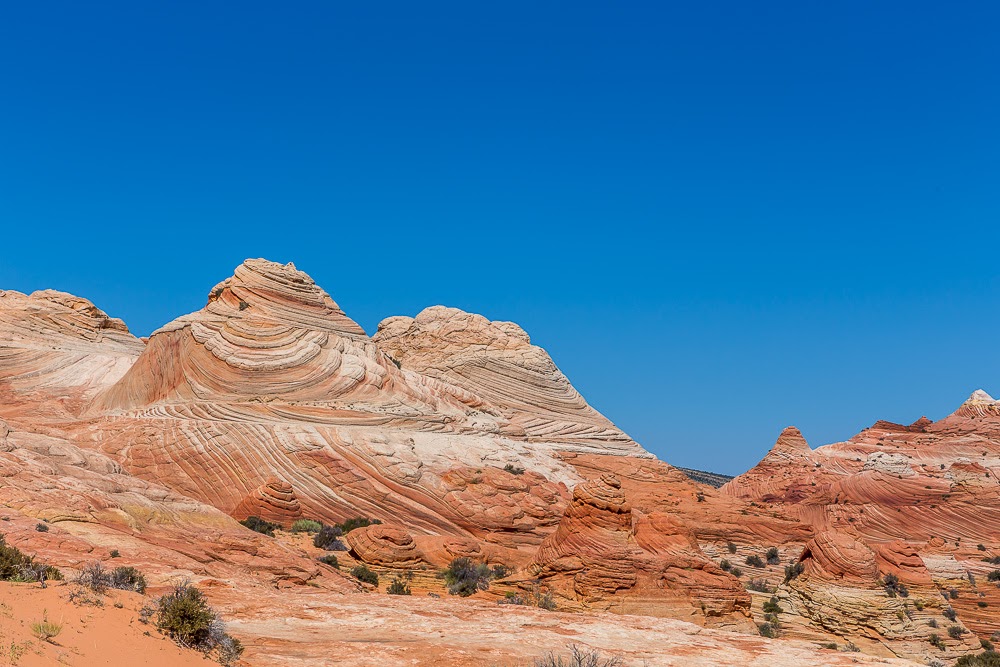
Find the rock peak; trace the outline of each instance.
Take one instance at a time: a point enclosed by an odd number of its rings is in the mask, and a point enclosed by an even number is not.
[[[811,449],[801,432],[796,426],[787,426],[781,433],[773,446],[772,451],[776,450],[809,453]]]

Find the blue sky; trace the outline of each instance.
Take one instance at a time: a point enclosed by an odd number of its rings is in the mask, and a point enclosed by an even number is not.
[[[142,334],[203,305],[209,289],[247,256],[294,262],[312,275],[370,333],[382,318],[441,303],[521,323],[591,402],[658,456],[676,464],[738,474],[761,458],[784,425],[797,424],[814,446],[845,438],[879,418],[905,422],[948,414],[976,387],[999,394],[1000,242],[1000,5],[991,2],[559,3],[199,3],[9,3],[0,13],[0,288],[28,291],[52,287],[86,296]]]

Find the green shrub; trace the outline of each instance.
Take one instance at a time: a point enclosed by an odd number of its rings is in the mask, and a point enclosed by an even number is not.
[[[304,532],[312,534],[317,533],[322,529],[323,525],[319,522],[308,519],[301,519],[294,522],[290,528],[291,532],[296,533]]]
[[[940,650],[944,650],[945,646],[939,635],[933,632],[928,639],[929,643]]]
[[[111,571],[109,584],[112,589],[133,591],[143,595],[146,591],[147,583],[142,573],[135,568],[130,566],[118,567]]]
[[[728,550],[730,554],[735,554],[737,550],[737,546],[732,542],[728,542],[727,545],[727,550]]]
[[[366,565],[362,564],[351,569],[350,574],[359,581],[377,586],[379,579],[377,573],[371,570]]]
[[[900,583],[898,577],[893,574],[886,574],[882,579],[882,584],[888,595],[893,598],[898,596],[904,598],[908,597],[908,589],[905,585]]]
[[[257,516],[250,516],[238,523],[254,531],[274,538],[274,531],[281,528],[280,524],[273,523],[265,520]]]
[[[469,596],[480,590],[485,590],[489,588],[489,582],[492,577],[491,569],[485,564],[474,562],[465,556],[453,560],[443,574],[449,593],[465,597]]]
[[[796,578],[804,572],[804,563],[800,562],[795,562],[797,563],[787,565],[784,570],[784,582],[786,583]]]
[[[39,532],[48,532],[49,530],[49,526],[45,523],[40,523],[36,524],[36,531]]]
[[[775,638],[778,634],[777,630],[773,624],[769,622],[766,622],[758,625],[758,630],[760,635],[766,637],[771,638]]]
[[[719,567],[724,571],[728,572],[732,569],[732,565],[728,559],[722,559],[719,564]]]
[[[730,572],[734,577],[739,578],[743,575],[743,572],[741,568],[737,567],[732,567],[730,571]]]
[[[765,567],[765,563],[761,557],[756,555],[751,555],[746,558],[745,563],[748,566],[760,568]]]
[[[517,467],[512,464],[508,463],[502,468],[507,472],[514,475],[522,475],[526,470],[522,467]]]
[[[381,520],[359,517],[348,519],[336,526],[339,527],[343,534],[347,534],[353,530],[358,528],[381,524]]]
[[[777,614],[785,611],[779,606],[777,597],[771,597],[770,599],[764,602],[762,608],[764,612]]]
[[[825,643],[820,645],[821,648],[832,650],[838,650],[838,644],[834,642],[828,642],[830,643]]]
[[[770,593],[774,592],[768,584],[768,582],[762,578],[751,578],[745,585],[745,589],[759,592]]]
[[[32,556],[27,556],[14,546],[6,544],[4,535],[0,535],[0,580],[23,582],[41,581],[44,587],[44,580],[62,580],[63,576],[57,568],[43,563],[36,562]]]
[[[344,533],[339,526],[328,526],[324,525],[316,534],[313,539],[313,543],[315,547],[330,551],[347,551],[347,546],[338,538]]]
[[[964,633],[964,629],[957,625],[953,625],[948,628],[948,634],[951,638],[955,639],[959,639]]]
[[[942,610],[942,615],[946,617],[949,620],[955,622],[957,615],[955,611],[952,607],[948,607]]]
[[[110,558],[116,558],[120,557],[120,553],[116,548],[109,553]]]
[[[202,593],[195,587],[185,583],[178,586],[170,593],[158,599],[152,612],[156,617],[156,627],[179,644],[202,651],[207,654],[213,654],[222,665],[231,665],[238,661],[243,652],[241,643],[226,633],[223,624],[214,610],[209,606]]]
[[[513,573],[514,569],[502,564],[494,564],[491,569],[490,573],[491,575],[491,579],[502,579],[507,577]]]
[[[775,547],[770,547],[767,551],[765,557],[768,564],[774,565],[779,564],[780,560],[779,550]]]
[[[320,562],[333,567],[339,570],[339,565],[338,561],[337,556],[331,554],[327,554],[316,559]]]
[[[990,649],[978,655],[966,655],[959,658],[955,663],[955,667],[1000,667],[1000,654]]]
[[[217,616],[208,604],[200,590],[191,585],[183,584],[157,600],[156,627],[170,637],[185,646],[194,647],[202,646],[208,642],[212,624],[217,620]]]
[[[996,582],[1000,581],[1000,570],[993,570],[987,574],[987,580],[991,582]]]
[[[404,576],[399,575],[395,576],[390,584],[387,588],[386,593],[392,595],[411,595],[411,592],[409,584],[407,580]]]

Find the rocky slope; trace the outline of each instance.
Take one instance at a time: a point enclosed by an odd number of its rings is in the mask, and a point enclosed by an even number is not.
[[[315,603],[311,590],[350,594],[363,587],[317,562],[308,547],[246,531],[234,521],[255,514],[287,526],[302,516],[335,523],[354,516],[378,518],[384,523],[345,537],[352,561],[433,581],[438,570],[460,555],[513,569],[507,589],[526,586],[551,592],[559,607],[573,610],[614,609],[750,630],[746,596],[735,577],[719,569],[700,549],[686,505],[705,494],[699,485],[657,460],[587,404],[539,347],[519,327],[437,306],[414,318],[389,318],[371,339],[305,274],[291,266],[250,259],[210,292],[206,308],[165,325],[144,342],[85,300],[49,292],[26,296],[8,292],[0,302],[0,324],[8,334],[0,344],[0,417],[6,420],[0,501],[9,512],[9,540],[72,572],[113,549],[163,583],[185,577],[209,583],[209,596],[242,619],[248,598],[278,602],[268,589],[302,601],[296,616]],[[635,576],[625,581],[609,562],[604,537],[561,545],[583,560],[570,580],[546,566],[542,542],[599,518],[601,508],[587,501],[573,505],[574,489],[607,473],[618,474],[629,509],[613,541],[626,549]],[[712,492],[709,499],[733,516],[736,505]],[[46,534],[33,530],[40,519],[52,527]]]
[[[1000,459],[1000,407],[979,391],[951,417],[904,426],[880,422],[850,441],[812,450],[797,429],[787,429],[760,465],[717,490],[653,457],[584,400],[546,354],[519,326],[440,306],[383,321],[371,338],[307,275],[291,266],[250,259],[210,292],[205,308],[171,322],[143,341],[87,301],[57,292],[0,293],[0,530],[11,544],[73,573],[117,550],[121,564],[136,565],[159,587],[185,579],[198,582],[247,646],[246,662],[255,665],[316,664],[331,657],[383,664],[513,664],[565,646],[565,638],[661,664],[787,664],[838,664],[848,657],[814,647],[832,643],[880,655],[938,659],[967,653],[998,629],[994,610],[1000,603],[987,558],[1000,556],[997,470]],[[272,539],[236,523],[253,514],[287,527],[300,517],[335,523],[359,515],[383,522],[345,534],[339,569],[322,564],[309,536],[279,532]],[[439,571],[458,556],[506,568],[506,574],[469,600],[448,599]],[[345,573],[362,563],[382,576],[379,591],[397,575],[411,583],[414,599],[389,598]],[[756,636],[762,622],[782,636],[812,644],[772,643]],[[559,612],[507,604],[542,596]],[[517,647],[503,634],[517,625]]]
[[[936,423],[924,417],[909,426],[880,421],[848,441],[811,449],[797,429],[787,428],[760,464],[722,487],[723,493],[796,518],[815,532],[811,540],[782,539],[784,554],[800,568],[786,583],[776,575],[771,582],[788,613],[783,615],[791,636],[819,629],[830,631],[872,652],[885,651],[928,660],[950,659],[969,652],[1000,631],[1000,588],[990,579],[1000,560],[1000,403],[978,390],[952,414]],[[940,647],[932,646],[933,635],[940,639]]]

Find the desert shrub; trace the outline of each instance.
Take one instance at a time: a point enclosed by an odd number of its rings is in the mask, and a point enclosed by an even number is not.
[[[779,606],[777,597],[771,597],[770,599],[764,602],[762,608],[764,612],[773,614],[782,613],[784,610]]]
[[[396,575],[393,579],[389,586],[387,588],[386,593],[392,595],[411,595],[411,592],[409,584],[406,578],[400,575]]]
[[[954,588],[950,588],[948,594],[951,600],[957,599],[961,596],[958,590]]]
[[[984,557],[981,561],[996,565],[1000,565],[1000,555],[995,557]]]
[[[35,561],[33,557],[26,555],[14,546],[6,544],[4,535],[0,535],[0,580],[27,582],[40,581],[44,584],[45,580],[62,580],[62,574],[57,568]]]
[[[1000,570],[993,570],[987,574],[987,580],[991,582],[996,582],[1000,581]]]
[[[209,639],[211,627],[217,616],[208,604],[200,590],[188,584],[179,585],[170,593],[158,599],[156,613],[156,627],[177,642],[187,647],[199,647],[205,645]]]
[[[777,629],[773,624],[769,622],[764,622],[766,623],[759,624],[758,627],[759,634],[764,637],[773,638],[777,637],[778,633]]]
[[[719,566],[722,570],[727,572],[732,569],[732,565],[728,559],[722,559],[719,564]]]
[[[728,542],[727,545],[727,550],[728,550],[730,554],[735,554],[737,550],[737,546],[732,542]]]
[[[832,650],[838,650],[838,644],[834,642],[830,642],[828,643],[824,643],[819,646],[822,648]]]
[[[114,589],[133,591],[140,594],[145,594],[147,583],[142,573],[135,568],[130,566],[118,567],[111,571],[109,581],[109,586]]]
[[[47,524],[43,523],[39,523],[37,524],[36,525],[36,531],[39,532],[47,532],[49,531],[49,527]]]
[[[350,518],[339,524],[336,525],[341,530],[343,534],[346,534],[357,528],[366,527],[372,525],[382,524],[380,520],[361,517],[356,517],[354,518]]]
[[[489,586],[489,582],[492,577],[492,571],[486,564],[474,562],[465,556],[453,560],[443,574],[449,593],[465,597],[469,596],[480,590],[486,590]]]
[[[491,569],[491,579],[503,579],[513,573],[513,569],[503,564],[494,564]]]
[[[508,463],[502,468],[507,472],[514,475],[522,475],[526,470],[522,467],[517,467],[512,464]]]
[[[909,597],[908,589],[905,585],[900,583],[897,576],[893,574],[885,574],[882,580],[882,583],[887,593],[891,597]]]
[[[31,628],[32,632],[39,640],[47,642],[59,635],[64,625],[48,621],[47,616],[43,615],[43,621],[36,623],[32,623]]]
[[[596,650],[592,649],[584,649],[572,644],[569,648],[569,656],[557,656],[551,653],[546,656],[535,661],[534,667],[623,667],[624,663],[619,656],[605,657]]]
[[[343,533],[342,529],[338,526],[328,526],[324,525],[316,534],[313,539],[313,546],[329,551],[347,551],[347,547],[339,538]]]
[[[751,578],[745,585],[745,589],[759,592],[770,593],[774,592],[770,587],[765,579],[759,578]]]
[[[756,555],[751,555],[746,558],[745,563],[748,566],[754,567],[761,568],[765,566],[765,564],[761,557]]]
[[[556,605],[554,599],[551,589],[545,589],[544,592],[536,581],[527,592],[519,592],[509,591],[505,593],[504,598],[498,600],[498,604],[503,605],[511,605],[534,606],[551,611],[556,609]]]
[[[120,553],[116,548],[109,553],[110,558],[116,558],[120,557]]]
[[[929,626],[933,628],[937,628],[939,625],[937,620],[933,618],[932,618],[927,621],[928,626]]]
[[[1000,654],[990,649],[976,655],[966,655],[959,658],[955,663],[955,667],[1000,667]]]
[[[94,562],[83,567],[80,574],[77,579],[77,583],[85,587],[98,594],[103,594],[108,589],[110,581],[110,575],[100,562]]]
[[[977,600],[977,606],[980,608],[984,608],[988,607],[988,603],[987,602],[983,600],[979,600],[978,602]]]
[[[942,610],[942,615],[946,617],[949,620],[955,622],[957,615],[955,611],[952,607],[948,607]]]
[[[299,519],[293,523],[290,529],[292,533],[298,533],[303,532],[312,534],[317,533],[322,529],[323,524],[314,520],[308,519]]]
[[[986,651],[994,651],[994,646],[991,641],[984,639],[980,640],[981,647]]]
[[[178,586],[170,593],[156,600],[155,609],[151,609],[151,613],[140,613],[140,618],[156,615],[156,627],[179,644],[202,651],[207,654],[214,654],[218,661],[224,665],[230,665],[238,661],[243,651],[241,643],[226,633],[224,626],[216,613],[208,604],[200,590],[186,583]]]
[[[931,645],[941,650],[944,650],[945,646],[939,635],[935,633],[933,633],[929,636],[928,640]]]
[[[804,572],[804,565],[801,561],[785,566],[784,573],[784,582],[786,583],[796,578]]]
[[[371,584],[377,587],[379,579],[377,574],[365,565],[361,564],[352,568],[350,571],[351,576],[362,582]]]
[[[320,562],[333,567],[339,569],[339,565],[337,556],[332,554],[327,554],[316,559]]]
[[[274,538],[274,531],[282,527],[278,524],[267,521],[257,516],[250,516],[238,523],[254,531]]]
[[[948,628],[948,635],[954,639],[958,639],[964,634],[964,630],[959,626],[953,625]]]
[[[767,551],[765,556],[767,564],[775,565],[780,562],[780,557],[778,549],[775,547],[770,547]]]
[[[743,572],[741,568],[737,567],[732,567],[730,571],[730,572],[734,577],[739,578],[743,575]]]

